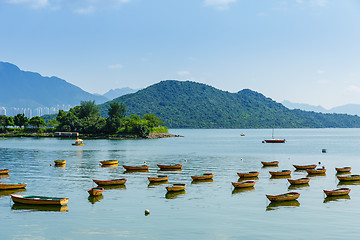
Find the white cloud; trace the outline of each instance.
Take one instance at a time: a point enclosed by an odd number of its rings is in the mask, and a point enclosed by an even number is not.
[[[95,7],[91,6],[87,6],[89,7],[75,9],[74,12],[80,14],[89,14],[95,11],[96,10]]]
[[[49,1],[47,0],[7,0],[6,2],[10,3],[11,4],[23,4],[28,5],[32,8],[40,8],[45,7],[49,5]]]
[[[315,5],[322,7],[326,7],[328,3],[328,0],[311,0],[311,2]]]
[[[123,65],[121,64],[112,64],[114,65],[109,65],[108,68],[111,69],[122,69],[123,67]]]
[[[190,74],[190,72],[188,71],[178,71],[177,74],[181,76],[191,75]]]
[[[238,0],[204,0],[204,4],[205,6],[209,6],[214,7],[219,10],[225,10],[229,8],[229,4],[231,3],[234,3]]]

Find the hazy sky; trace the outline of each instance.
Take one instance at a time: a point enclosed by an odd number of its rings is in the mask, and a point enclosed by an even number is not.
[[[0,0],[0,61],[10,62],[25,70],[38,72],[45,76],[56,76],[76,85],[89,92],[104,93],[110,89],[124,87],[143,88],[166,79],[189,80],[204,83],[229,92],[235,92],[247,88],[260,92],[277,101],[287,100],[329,107],[351,103],[360,104],[360,1],[354,0],[170,0]]]

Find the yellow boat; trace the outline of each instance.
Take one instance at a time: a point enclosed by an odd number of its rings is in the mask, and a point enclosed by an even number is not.
[[[118,165],[118,160],[104,160],[99,162],[103,165],[109,166],[107,165]]]
[[[104,188],[100,187],[92,187],[94,188],[90,188],[88,191],[89,195],[92,196],[97,196],[101,195],[104,191]]]
[[[120,178],[122,179],[118,179],[102,180],[98,180],[92,179],[98,186],[102,186],[117,185],[122,185],[126,183],[127,179],[125,178]]]
[[[190,177],[194,180],[205,180],[212,179],[214,175],[213,173],[203,173],[202,175],[192,176]]]
[[[175,183],[171,185],[166,187],[167,191],[169,192],[173,192],[185,190],[186,186],[186,184],[180,183]]]
[[[56,166],[62,166],[66,165],[66,160],[56,160],[54,161],[55,165]]]
[[[280,161],[275,161],[265,162],[263,161],[261,162],[263,166],[278,166],[279,162]]]
[[[135,166],[131,166],[123,165],[123,167],[127,170],[135,171],[139,171],[148,170],[149,166],[147,165]]]
[[[267,198],[271,201],[288,201],[297,199],[300,195],[300,193],[294,192],[290,192],[286,193],[277,195],[266,195]]]
[[[326,169],[324,168],[319,168],[315,169],[306,169],[306,172],[309,174],[322,174],[326,172]]]
[[[323,190],[326,195],[329,196],[338,196],[345,195],[350,194],[348,193],[352,190],[349,188],[337,188],[339,189],[329,190]]]
[[[237,173],[237,175],[241,178],[257,177],[259,174],[259,172],[253,171],[249,172],[241,173]]]
[[[360,180],[360,175],[346,175],[342,176],[340,175],[336,177],[339,179],[337,180],[342,181],[356,181]]]
[[[252,187],[254,186],[256,182],[254,181],[242,181],[240,182],[232,182],[232,185],[236,188],[243,188]]]
[[[311,169],[315,169],[317,165],[316,164],[313,164],[309,165],[292,165],[298,170],[302,170]]]
[[[351,167],[345,167],[341,168],[335,168],[337,172],[350,172],[351,171]]]
[[[71,145],[78,146],[83,146],[84,144],[82,139],[78,139],[75,141],[76,142]]]
[[[270,171],[268,172],[272,175],[270,176],[286,176],[291,174],[291,170],[283,170],[279,171]]]
[[[160,169],[161,170],[178,170],[182,168],[182,165],[180,164],[164,165],[158,164],[157,165]]]
[[[151,182],[157,182],[168,181],[169,176],[165,175],[159,175],[155,177],[148,177],[148,180]]]
[[[68,198],[47,197],[43,196],[25,195],[16,195],[12,194],[11,197],[13,202],[16,203],[28,204],[37,205],[66,205],[68,202]]]
[[[299,178],[297,179],[288,179],[288,180],[291,185],[306,184],[310,181],[310,178]]]
[[[8,169],[0,169],[0,174],[8,174],[10,170]]]
[[[0,190],[18,189],[24,188],[28,185],[24,183],[0,183]]]

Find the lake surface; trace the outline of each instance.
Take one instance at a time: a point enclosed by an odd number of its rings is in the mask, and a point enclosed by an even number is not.
[[[24,182],[28,184],[26,191],[0,191],[0,201],[1,239],[117,239],[121,238],[136,239],[275,239],[359,239],[360,191],[360,182],[342,186],[336,178],[335,167],[352,166],[352,174],[360,174],[360,129],[275,129],[276,136],[287,140],[286,144],[265,144],[261,141],[271,137],[271,130],[267,129],[254,130],[224,129],[211,130],[171,129],[171,133],[185,136],[177,138],[139,140],[86,140],[84,146],[72,146],[73,140],[21,138],[11,138],[0,141],[0,168],[7,168],[11,170],[8,176],[2,177],[1,182]],[[307,176],[305,171],[294,171],[292,164],[313,164],[320,162],[327,167],[326,176],[312,176],[308,187],[290,188],[286,178],[278,179],[270,178],[269,170],[291,169],[293,179]],[[38,208],[13,205],[10,199],[10,193],[64,197],[69,197],[68,207],[61,209]],[[94,186],[92,179],[109,179],[127,177],[126,187],[106,189],[99,199],[89,199],[87,190]],[[177,182],[188,184],[186,191],[179,194],[167,195],[165,188],[168,184],[150,185],[146,177],[161,174],[170,175],[169,184]],[[238,181],[237,172],[247,172],[256,171],[260,172],[255,188],[241,191],[234,190],[231,182]],[[264,194],[279,194],[294,190],[301,194],[299,199],[284,205],[270,204]],[[350,197],[326,200],[322,189],[334,189],[338,187],[351,187]],[[145,162],[150,165],[149,172],[126,173],[121,165],[140,165]],[[212,171],[215,175],[213,181],[196,183],[191,181],[191,176]],[[157,164],[170,164],[179,163],[183,164],[182,171],[158,171]],[[111,167],[100,167],[99,160],[114,159],[119,160],[119,166]],[[271,161],[280,160],[279,167],[262,168],[261,161]],[[66,159],[67,163],[65,167],[49,166],[57,159]],[[150,209],[150,215],[144,216],[145,209]],[[327,153],[322,153],[322,149],[327,149]],[[242,132],[247,136],[241,137]]]

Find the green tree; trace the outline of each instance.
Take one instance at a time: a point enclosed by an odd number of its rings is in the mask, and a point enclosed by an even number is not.
[[[13,126],[14,124],[13,119],[12,117],[8,117],[4,115],[0,115],[0,126],[4,129],[2,130],[7,130],[5,129],[9,126]]]
[[[142,119],[147,120],[148,122],[147,124],[149,128],[153,128],[164,124],[164,122],[162,121],[153,114],[147,114],[143,115]]]
[[[23,114],[16,114],[18,115],[14,116],[14,125],[19,127],[20,129],[23,126],[27,126],[29,119]]]
[[[117,102],[113,102],[109,104],[111,105],[110,106],[108,110],[108,114],[109,118],[124,118],[126,113],[126,107],[124,103],[123,102],[119,103]]]
[[[79,114],[76,114],[78,117],[80,119],[88,117],[91,117],[99,115],[99,110],[95,103],[95,101],[81,101]]]
[[[29,125],[34,126],[38,128],[42,127],[40,126],[45,126],[46,124],[43,118],[38,116],[36,116],[32,118],[29,121]]]

